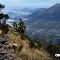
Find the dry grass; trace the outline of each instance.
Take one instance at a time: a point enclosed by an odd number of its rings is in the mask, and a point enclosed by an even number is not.
[[[26,38],[26,40],[21,40],[20,36],[15,35],[12,34],[8,35],[9,39],[9,41],[8,42],[10,46],[12,46],[14,42],[14,38],[15,39],[15,43],[18,45],[16,50],[16,54],[15,52],[16,56],[14,60],[52,60],[52,58],[50,58],[48,53],[45,52],[47,51],[45,51],[41,48],[40,50],[32,48],[29,48],[29,42]],[[23,45],[21,46],[23,46],[22,50],[20,51],[18,51],[19,46]],[[13,48],[7,50],[11,53],[13,52]]]

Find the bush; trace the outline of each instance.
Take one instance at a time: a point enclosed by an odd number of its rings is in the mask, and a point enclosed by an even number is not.
[[[38,40],[30,40],[30,48],[34,48],[37,49],[35,48],[40,49],[42,47],[42,43]]]
[[[23,47],[23,45],[21,45],[20,47],[19,45],[18,51],[20,51],[20,53]]]
[[[60,45],[50,45],[47,47],[47,51],[52,55],[50,56],[55,56],[55,54],[59,54],[60,52]]]
[[[31,40],[29,46],[30,44],[30,48],[36,48],[35,43],[32,41]]]

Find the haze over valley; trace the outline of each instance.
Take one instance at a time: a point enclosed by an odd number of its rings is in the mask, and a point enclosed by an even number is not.
[[[49,39],[48,43],[49,41],[50,43],[50,41],[55,44],[60,44],[59,42],[60,38],[60,4],[58,3],[48,8],[32,8],[34,9],[30,8],[16,9],[11,9],[5,10],[7,9],[3,10],[3,12],[8,14],[10,17],[11,18],[7,21],[11,26],[11,22],[12,23],[15,21],[17,21],[18,23],[19,19],[20,18],[21,18],[25,21],[27,28],[27,32],[28,30],[27,34],[31,36],[29,37],[36,37],[33,39],[38,39],[36,38],[41,39]],[[51,41],[50,39],[51,36]]]

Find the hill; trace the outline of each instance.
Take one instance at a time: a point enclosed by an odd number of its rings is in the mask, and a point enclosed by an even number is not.
[[[11,34],[7,36],[9,37],[8,46],[12,47],[9,49],[8,47],[9,54],[10,53],[11,54],[15,54],[15,55],[15,59],[13,60],[20,60],[18,59],[23,60],[41,60],[39,59],[44,60],[52,60],[51,56],[50,58],[49,55],[44,49],[40,48],[40,50],[36,48],[37,49],[29,47],[30,45],[30,41],[28,39],[22,40],[20,37],[20,36],[15,35]],[[15,44],[17,44],[17,48],[15,53],[14,52],[12,46],[14,43],[14,38],[15,40]],[[37,44],[36,42],[35,44]],[[32,41],[31,40],[31,42],[32,42]],[[21,46],[22,46],[22,47],[21,48]],[[20,47],[20,48],[19,49],[19,47]]]
[[[60,19],[60,4],[56,4],[54,5],[49,8],[45,10],[42,11],[44,12],[39,12],[40,10],[36,12],[35,11],[35,15],[34,13],[28,16],[28,21],[26,21],[27,30],[30,36],[33,37],[31,36],[35,37],[35,39],[39,38],[40,39],[45,39],[49,42],[51,41],[53,45],[54,44],[60,44],[59,42],[60,38],[59,39],[60,35],[60,21],[59,23]],[[30,16],[30,17],[29,18],[29,16]],[[51,37],[51,38],[50,39],[50,37]],[[50,41],[48,41],[48,40],[49,40]]]
[[[24,20],[25,16],[26,16],[31,14],[37,10],[38,9],[26,8],[21,8],[23,9],[18,8],[16,9],[5,9],[1,11],[5,13],[6,13],[11,17],[9,18],[15,20],[13,21],[20,19],[18,18],[23,18]]]
[[[54,20],[54,21],[58,20],[59,22],[60,16],[59,18],[60,12],[60,4],[56,4],[51,7],[47,9],[42,9],[42,11],[40,10],[35,12],[35,14],[33,13],[27,17],[31,16],[29,17],[32,18],[33,21],[34,19],[39,20]],[[38,17],[38,18],[37,19],[37,17]]]
[[[31,20],[31,18],[34,18],[35,16],[35,18],[44,12],[47,8],[39,8],[41,9],[37,9],[37,11],[36,11],[31,14],[26,17]]]
[[[49,53],[44,49],[41,47],[43,47],[42,43],[38,41],[30,40],[30,38],[26,36],[25,37],[23,40],[20,35],[16,32],[13,30],[9,30],[7,35],[5,34],[4,36],[0,35],[0,46],[1,52],[0,52],[0,59],[9,60],[41,60],[39,59],[44,60],[53,60]],[[3,52],[3,55],[1,55],[2,54]],[[1,49],[2,48],[4,49]]]

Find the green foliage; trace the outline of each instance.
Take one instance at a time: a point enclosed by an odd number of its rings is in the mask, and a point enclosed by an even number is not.
[[[25,39],[25,33],[26,27],[22,19],[19,20],[21,21],[17,24],[15,21],[13,24],[13,28],[14,26],[15,31],[19,33],[21,37],[21,39]]]
[[[3,19],[2,17],[3,21],[3,22],[7,20],[8,18],[9,20],[9,18],[8,14],[3,14]]]
[[[21,38],[21,39],[25,39],[25,33],[26,27],[22,19],[20,19],[20,22],[18,24],[18,33],[20,34]]]
[[[23,45],[21,45],[20,47],[19,45],[18,51],[20,51],[20,53],[23,47]]]
[[[47,47],[47,51],[52,55],[50,56],[55,56],[55,54],[59,54],[60,52],[60,45],[50,45]]]
[[[16,32],[15,31],[13,28],[10,28],[8,32],[8,34],[13,34],[18,36],[19,34]]]
[[[0,9],[6,8],[5,7],[5,5],[0,4]]]
[[[26,27],[23,21],[23,20],[20,19],[20,22],[18,24],[18,31],[19,33],[24,35],[25,33]]]
[[[35,48],[39,49],[43,46],[41,41],[37,40],[28,40],[30,41],[29,46],[30,44],[30,48],[34,48],[37,49]]]
[[[10,28],[8,32],[10,34],[14,34],[14,29]]]
[[[9,25],[7,24],[1,24],[1,28],[0,29],[2,30],[2,34],[7,34],[9,30]]]
[[[6,24],[6,20],[10,17],[6,14],[4,14],[3,17],[3,19],[1,23],[0,24],[0,29],[1,29],[3,34],[7,34],[7,33],[9,30],[9,26],[10,25]]]
[[[18,29],[18,27],[16,22],[13,22],[13,26],[16,32]]]
[[[3,13],[0,13],[0,19],[2,19],[4,15]]]
[[[30,41],[30,48],[36,48],[35,43],[32,41]]]
[[[9,26],[6,22],[7,18],[8,20],[9,18],[8,14],[0,13],[0,30],[2,30],[2,34],[7,34],[8,30],[9,30]],[[5,6],[0,4],[0,9],[5,7]]]

